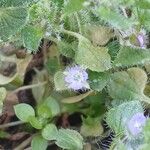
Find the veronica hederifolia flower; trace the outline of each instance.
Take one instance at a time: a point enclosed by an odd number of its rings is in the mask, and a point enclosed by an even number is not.
[[[75,66],[67,67],[64,72],[65,77],[65,81],[68,88],[75,90],[84,89],[89,89],[89,85],[87,81],[88,79],[88,74],[85,69],[78,65],[73,65]]]
[[[141,133],[143,128],[145,124],[147,119],[143,114],[144,113],[136,113],[136,114],[132,116],[132,117],[127,124],[127,127],[130,133],[134,136],[135,136]]]

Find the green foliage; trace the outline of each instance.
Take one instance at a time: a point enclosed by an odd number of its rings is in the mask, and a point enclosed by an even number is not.
[[[35,116],[35,112],[33,108],[29,105],[24,103],[20,103],[22,104],[18,104],[14,106],[15,113],[18,118],[22,121],[25,122],[29,122],[30,121],[30,117],[33,116],[34,117]]]
[[[76,149],[81,150],[83,149],[83,139],[82,137],[77,131],[68,129],[59,129],[57,136],[57,141],[55,142],[56,144],[57,145],[62,148],[64,149],[71,150],[78,150]]]
[[[134,21],[130,19],[124,18],[126,17],[117,12],[114,11],[116,10],[112,10],[109,8],[101,6],[98,11],[98,14],[99,12],[101,18],[107,23],[108,23],[113,26],[113,27],[121,30],[124,29],[128,29],[132,27],[134,23]]]
[[[56,91],[68,90],[66,89],[68,89],[64,80],[64,75],[62,71],[60,71],[56,72],[56,74],[54,76],[54,82]]]
[[[111,60],[109,53],[108,55],[108,51],[106,47],[97,47],[93,46],[89,40],[85,38],[79,38],[79,40],[78,51],[76,52],[75,59],[76,63],[81,65],[93,71],[102,72],[111,68],[111,62],[110,58]]]
[[[112,150],[119,150],[134,149],[147,150],[149,146],[149,120],[143,131],[144,137],[133,138],[126,125],[133,115],[140,112],[144,113],[144,108],[149,109],[150,98],[149,97],[149,72],[148,65],[150,61],[149,40],[148,34],[150,29],[150,0],[135,0],[78,0],[0,0],[0,44],[2,48],[0,46],[0,60],[1,66],[6,62],[15,62],[17,65],[17,70],[13,75],[7,76],[7,72],[11,71],[11,65],[2,71],[0,66],[0,86],[0,95],[0,107],[3,107],[3,102],[6,97],[7,89],[11,93],[18,91],[16,88],[25,88],[27,95],[30,88],[37,103],[34,108],[29,105],[24,103],[16,105],[14,108],[16,116],[22,121],[29,124],[30,128],[34,128],[35,135],[31,144],[33,150],[47,149],[48,142],[54,143],[62,149],[75,150],[83,150],[84,141],[94,143],[87,140],[92,137],[104,140],[103,137],[108,136],[109,130],[115,131],[115,136],[111,145]],[[88,76],[86,89],[81,89],[73,91],[69,90],[69,82],[66,84],[64,72],[65,68],[74,64],[85,68]],[[77,112],[84,117],[81,123],[81,127],[77,129],[80,133],[74,130],[61,128],[69,122],[72,129],[72,123],[70,123],[70,115]],[[32,76],[32,80],[27,87],[19,87],[23,84],[24,77],[29,78],[26,74],[31,68],[35,70],[36,74]],[[29,56],[22,56],[23,51],[19,50],[23,47],[33,55],[40,49],[41,51],[31,59],[26,60],[30,62],[21,63]],[[5,56],[5,51],[12,50],[8,45],[16,43],[16,49],[11,56]],[[103,129],[103,119],[106,117],[106,124],[111,128]],[[137,43],[136,47],[131,40],[132,35]],[[58,127],[58,121],[61,116],[62,119]],[[139,41],[139,35],[144,37]],[[1,113],[4,110],[0,108]],[[9,139],[9,136],[3,136]],[[37,83],[42,83],[36,86]]]
[[[47,139],[46,141],[42,136],[38,135],[37,135],[33,137],[31,144],[32,150],[46,150],[48,145]]]
[[[43,138],[45,138],[47,140],[56,140],[58,132],[58,131],[55,125],[53,124],[47,124],[43,130],[42,129],[42,134]]]
[[[8,7],[17,6],[21,6],[29,4],[36,1],[37,0],[23,0],[25,1],[19,0],[12,0],[14,1],[10,0],[1,0],[0,2],[0,6],[3,7]]]
[[[146,62],[150,61],[150,53],[149,49],[145,49],[145,50],[138,48],[140,49],[128,47],[121,47],[119,52],[115,60],[114,61],[114,66],[129,66],[139,64],[144,64]]]
[[[100,72],[102,73],[94,72],[90,71],[89,74],[89,82],[91,89],[92,89],[96,91],[101,91],[107,84],[109,80],[110,76],[111,75],[107,72]]]
[[[138,68],[131,68],[127,70],[127,72],[124,71],[115,73],[112,76],[110,81],[108,85],[108,90],[109,94],[113,99],[126,100],[131,100],[135,99],[143,101],[147,101],[150,102],[150,100],[144,95],[143,91],[145,87],[147,80],[147,76],[145,72],[142,69]]]
[[[36,129],[42,129],[42,122],[40,122],[40,120],[34,116],[30,116],[29,119],[29,121],[32,127],[34,127]]]
[[[125,102],[120,105],[110,109],[107,113],[106,116],[106,121],[109,126],[116,134],[122,134],[126,135],[128,134],[127,123],[133,115],[139,112],[142,112],[143,114],[143,109],[141,103],[138,101],[132,101],[128,102]],[[125,111],[126,109],[126,113]]]
[[[59,114],[60,112],[60,108],[59,104],[54,98],[50,96],[51,97],[46,98],[46,100],[44,100],[44,102],[40,104],[38,108],[38,112],[39,116],[41,116],[45,118],[53,117]]]
[[[75,52],[76,48],[77,50],[77,45],[76,47],[77,43],[76,42],[72,43],[69,43],[64,41],[60,41],[59,43],[58,41],[58,49],[61,54],[65,56],[70,58],[74,58]]]
[[[89,136],[94,137],[101,136],[103,132],[103,128],[100,122],[100,119],[98,118],[92,118],[88,117],[84,119],[83,117],[83,123],[81,127],[81,131],[80,131],[82,135],[86,137],[91,137]]]
[[[26,23],[28,15],[28,12],[26,7],[19,6],[13,7],[2,7],[0,4],[0,39],[5,41],[11,36],[17,33]]]
[[[83,2],[86,0],[79,0],[73,1],[75,0],[69,0],[69,1],[65,7],[64,8],[64,15],[69,15],[76,12],[81,10],[82,8],[83,10]]]
[[[30,26],[26,26],[21,32],[23,42],[24,46],[25,47],[26,47],[29,52],[34,52],[38,51],[38,48],[40,44],[41,40],[43,36],[43,32],[41,28],[37,27]]]

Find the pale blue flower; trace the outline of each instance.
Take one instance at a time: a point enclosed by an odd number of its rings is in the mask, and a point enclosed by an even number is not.
[[[75,66],[67,67],[64,72],[65,77],[65,81],[68,88],[75,90],[84,89],[88,89],[89,87],[89,85],[87,81],[88,79],[88,74],[85,69],[78,65],[73,65]]]
[[[132,116],[132,117],[127,124],[128,129],[130,133],[134,136],[135,136],[142,132],[142,130],[145,124],[147,119],[143,114],[144,113],[136,113],[136,114]]]
[[[141,48],[145,48],[145,46],[144,35],[143,34],[139,34],[137,37],[139,43]]]

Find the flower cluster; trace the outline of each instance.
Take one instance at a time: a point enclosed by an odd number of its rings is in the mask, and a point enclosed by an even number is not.
[[[132,117],[127,124],[128,129],[133,136],[137,136],[138,134],[142,132],[142,130],[145,124],[147,119],[143,114],[144,113],[136,113],[136,114],[132,116]]]
[[[89,87],[89,85],[87,81],[88,79],[88,74],[85,69],[78,65],[75,65],[71,67],[67,67],[64,72],[65,77],[65,81],[68,88],[75,90],[84,89],[88,89]]]

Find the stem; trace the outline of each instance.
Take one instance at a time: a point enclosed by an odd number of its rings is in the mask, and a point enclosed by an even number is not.
[[[18,146],[13,150],[23,150],[31,141],[33,137],[32,135],[31,137],[30,137],[24,141]]]
[[[47,85],[47,81],[43,82],[35,84],[24,86],[19,88],[14,91],[16,94],[18,91],[25,90],[29,89],[34,88],[45,85],[46,83]]]
[[[6,124],[0,125],[0,129],[6,128],[19,125],[22,124],[23,124],[25,123],[21,121],[17,121],[15,122],[8,123]]]
[[[77,38],[77,39],[82,38],[84,38],[81,34],[67,30],[63,29],[59,31],[62,32],[71,36],[73,36]]]
[[[77,21],[79,29],[79,33],[81,34],[82,33],[81,24],[78,14],[79,13],[75,13],[75,14]]]

